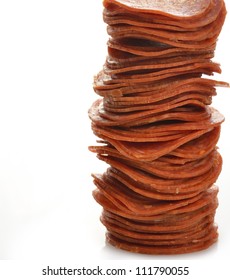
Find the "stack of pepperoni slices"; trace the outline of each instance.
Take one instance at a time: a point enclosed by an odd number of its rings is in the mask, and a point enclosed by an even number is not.
[[[220,65],[212,61],[216,47],[216,43],[225,19],[226,11],[223,0],[195,0],[191,1],[179,0],[170,1],[130,0],[104,0],[104,20],[107,24],[107,30],[110,37],[108,41],[108,54],[103,68],[94,79],[94,90],[100,97],[89,110],[93,133],[99,138],[97,145],[89,147],[91,151],[96,153],[99,159],[107,163],[109,167],[104,174],[93,174],[94,182],[97,188],[93,193],[94,198],[103,208],[101,221],[107,229],[106,240],[114,246],[128,251],[149,254],[177,254],[191,252],[206,249],[217,240],[218,235],[214,220],[218,202],[217,197],[218,189],[215,183],[221,171],[222,160],[216,146],[220,135],[220,127],[225,118],[216,110],[210,106],[218,86],[229,86],[225,83],[207,77],[221,72]]]

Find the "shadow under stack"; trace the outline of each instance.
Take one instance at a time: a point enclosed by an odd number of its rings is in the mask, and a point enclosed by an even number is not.
[[[214,55],[217,39],[224,23],[226,12],[225,3],[221,0],[201,0],[187,1],[183,0],[167,1],[104,0],[103,16],[110,37],[108,41],[108,55],[102,71],[94,79],[94,90],[101,98],[95,101],[89,111],[93,132],[99,139],[97,145],[89,147],[90,151],[96,153],[98,158],[110,165],[103,175],[93,174],[96,189],[93,193],[94,198],[104,208],[100,220],[107,229],[106,241],[116,247],[133,252],[151,254],[174,254],[187,253],[202,250],[213,244],[218,238],[217,227],[214,222],[215,214],[218,205],[216,181],[221,171],[222,159],[216,147],[220,134],[220,128],[224,118],[217,110],[210,106],[217,86],[228,86],[227,83],[208,78],[215,73],[221,73],[220,65],[212,61]]]

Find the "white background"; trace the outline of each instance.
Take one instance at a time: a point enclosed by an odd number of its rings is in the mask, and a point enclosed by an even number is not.
[[[105,244],[105,230],[98,220],[102,209],[93,199],[91,194],[94,187],[90,173],[103,172],[106,167],[89,152],[87,146],[95,144],[95,138],[91,131],[87,111],[93,101],[99,97],[92,90],[93,76],[101,70],[107,53],[106,44],[107,38],[106,27],[102,19],[102,1],[89,0],[85,1],[62,0],[16,1],[0,1],[0,260],[21,260],[54,261],[79,260],[83,261],[124,260],[142,261],[147,260],[210,260],[219,262],[229,259],[230,243],[230,187],[230,152],[228,139],[230,124],[230,89],[218,88],[218,95],[214,99],[213,105],[223,113],[226,119],[222,127],[222,134],[218,145],[224,160],[223,169],[217,183],[220,187],[218,211],[216,217],[220,235],[218,243],[208,250],[202,252],[180,256],[150,256],[133,254],[117,250]],[[229,39],[230,18],[228,17],[218,42],[215,60],[221,63],[223,73],[215,78],[230,82]],[[227,6],[230,11],[229,0]]]

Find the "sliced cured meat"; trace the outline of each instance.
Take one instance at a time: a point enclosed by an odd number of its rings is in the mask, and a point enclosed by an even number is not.
[[[160,192],[160,193],[175,194],[175,195],[189,193],[197,193],[203,191],[208,188],[214,183],[215,183],[220,173],[222,164],[222,159],[218,153],[217,156],[211,160],[216,160],[211,162],[209,169],[204,173],[200,175],[188,178],[172,178],[163,178],[154,174],[143,172],[143,169],[139,169],[135,167],[127,165],[123,162],[119,161],[106,157],[99,157],[102,159],[113,167],[119,171],[120,176],[127,181],[130,182],[137,187]],[[119,183],[113,180],[113,186],[119,186]],[[124,175],[128,173],[130,175]],[[108,178],[108,176],[105,177]]]
[[[107,0],[109,1],[104,1],[104,6],[107,10],[107,15],[113,16],[120,15],[124,17],[128,15],[140,21],[149,23],[156,22],[166,24],[173,26],[180,26],[183,28],[187,27],[188,28],[201,27],[209,24],[215,21],[221,10],[225,8],[225,3],[221,0],[201,0],[203,1],[196,0],[189,4],[183,2],[187,2],[179,0],[171,3],[167,1],[159,1],[155,2],[151,1],[125,1],[122,3],[119,1]],[[158,8],[154,9],[151,9],[153,6]],[[171,8],[172,13],[169,12]]]
[[[215,149],[206,156],[205,157],[186,162],[182,164],[177,164],[170,162],[165,161],[160,158],[151,162],[141,162],[133,160],[129,160],[129,159],[121,155],[115,148],[108,146],[100,147],[102,146],[94,146],[89,148],[90,150],[97,153],[99,158],[106,162],[111,159],[125,164],[131,167],[137,168],[150,174],[169,179],[191,178],[206,173],[212,166],[214,161],[220,157],[219,153]]]
[[[106,234],[107,241],[112,245],[120,249],[121,249],[136,253],[149,254],[164,254],[168,255],[173,254],[182,254],[189,253],[206,249],[216,242],[218,237],[217,229],[215,228],[204,238],[199,240],[199,239],[190,243],[180,245],[160,246],[150,246],[142,244],[138,245],[138,244],[125,241],[119,238],[119,239],[115,237],[110,233]]]
[[[94,88],[96,93],[104,97],[120,98],[126,96],[135,96],[142,97],[142,95],[148,95],[149,100],[157,100],[159,101],[170,96],[174,96],[178,94],[183,92],[183,90],[179,88],[186,85],[191,87],[197,85],[195,84],[207,86],[210,90],[218,86],[227,87],[230,85],[224,82],[209,79],[201,78],[199,75],[195,77],[191,74],[187,75],[183,74],[176,77],[172,77],[167,79],[160,79],[157,81],[149,83],[141,83],[126,85],[128,84],[123,83],[123,87],[117,84],[105,84],[101,78],[100,73],[95,79]],[[173,90],[169,91],[168,86],[171,86]]]
[[[165,58],[147,58],[149,59],[137,57],[136,59],[130,59],[128,65],[126,63],[118,62],[114,59],[112,57],[108,57],[106,61],[106,64],[104,68],[104,72],[112,75],[120,73],[131,73],[131,71],[135,71],[155,69],[159,69],[170,68],[179,66],[184,65],[186,65],[203,61],[209,61],[213,57],[213,53],[204,53],[206,54],[194,55],[186,55],[186,57],[182,55],[180,56]]]
[[[211,4],[211,0],[206,0],[198,1],[200,0],[193,1],[190,5],[186,5],[186,1],[175,1],[171,2],[165,1],[153,1],[147,0],[149,1],[143,0],[138,1],[128,0],[115,0],[113,1],[105,0],[104,3],[105,6],[110,3],[118,5],[118,6],[132,11],[139,12],[151,13],[157,14],[166,15],[170,17],[179,17],[183,18],[186,17],[197,16],[201,17],[208,9]]]
[[[111,126],[128,127],[139,126],[152,123],[152,124],[161,121],[174,120],[191,122],[195,122],[209,121],[211,114],[211,110],[207,107],[199,108],[202,106],[197,101],[197,105],[200,105],[200,107],[188,106],[179,106],[182,105],[186,105],[188,102],[176,103],[170,107],[167,103],[160,111],[158,107],[148,110],[145,107],[145,110],[140,110],[132,112],[124,113],[120,114],[116,114],[105,111],[103,107],[102,100],[97,100],[92,106],[89,111],[89,115],[91,119],[96,125],[103,126]]]
[[[162,42],[158,42],[142,38],[136,39],[138,38],[113,38],[109,40],[107,44],[110,48],[110,54],[113,49],[121,51],[126,53],[122,55],[128,54],[137,55],[145,57],[169,57],[177,55],[184,55],[187,53],[188,55],[193,54],[211,53],[215,50],[216,43],[211,44],[205,48],[199,48],[198,46],[191,48],[186,48],[186,46],[181,47],[177,46],[170,46],[169,44]],[[140,42],[140,46],[137,48],[137,42]]]
[[[176,0],[172,1],[128,0],[104,0],[103,18],[107,26],[107,32],[110,37],[108,41],[108,52],[103,68],[94,78],[93,90],[102,98],[94,102],[88,112],[93,132],[99,139],[97,144],[88,148],[97,155],[98,159],[106,163],[108,167],[104,173],[91,175],[96,188],[93,192],[93,197],[103,208],[101,222],[107,228],[106,241],[115,247],[137,253],[152,254],[177,254],[188,253],[205,249],[215,243],[218,237],[217,227],[215,223],[215,213],[218,206],[218,188],[215,184],[222,169],[222,157],[218,151],[217,144],[224,118],[217,110],[210,106],[219,86],[228,87],[228,83],[205,77],[221,72],[221,66],[213,60],[218,37],[226,18],[226,8],[223,0],[196,0],[192,1]]]

